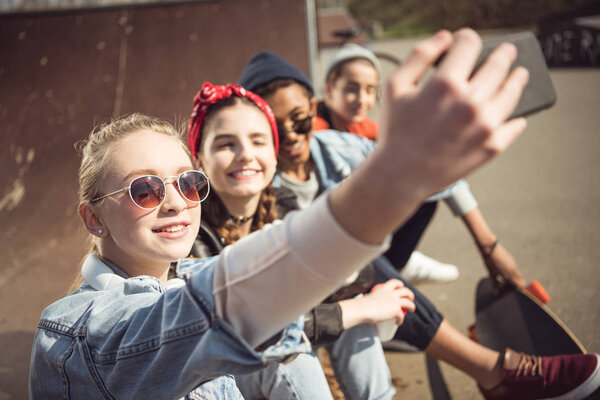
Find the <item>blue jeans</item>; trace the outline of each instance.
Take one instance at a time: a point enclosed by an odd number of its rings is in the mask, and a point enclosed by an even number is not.
[[[391,399],[396,392],[391,383],[391,374],[384,355],[380,340],[375,331],[374,325],[368,324],[361,324],[345,331],[334,343],[326,346],[330,354],[331,363],[341,388],[347,400],[386,399]]]
[[[244,398],[249,399],[301,399],[332,400],[332,396],[325,376],[318,359],[314,353],[304,353],[298,355],[294,360],[288,363],[272,364],[262,370],[246,375],[236,375],[236,383]]]
[[[347,400],[362,399],[360,400],[391,399],[396,392],[391,383],[391,376],[379,338],[376,334],[374,326],[369,324],[362,324],[347,330],[332,344],[327,346],[330,356],[332,367],[342,390]],[[319,361],[313,352],[312,354],[300,354],[293,362],[276,364],[254,373],[246,375],[236,376],[236,383],[245,398],[252,399],[332,399],[331,393]]]

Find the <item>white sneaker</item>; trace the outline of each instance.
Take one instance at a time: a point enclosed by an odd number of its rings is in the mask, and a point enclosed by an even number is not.
[[[408,261],[406,265],[400,272],[401,276],[408,282],[413,283],[426,281],[433,282],[448,282],[456,280],[459,276],[459,269],[454,265],[440,262],[417,251],[414,251]]]

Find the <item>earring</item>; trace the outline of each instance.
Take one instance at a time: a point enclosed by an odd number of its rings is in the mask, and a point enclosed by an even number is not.
[[[98,230],[98,234],[101,234],[99,235],[103,234],[103,229],[101,228],[99,229]]]

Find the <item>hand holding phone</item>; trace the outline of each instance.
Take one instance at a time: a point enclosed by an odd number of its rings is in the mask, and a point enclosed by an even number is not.
[[[523,117],[553,106],[556,101],[556,95],[542,51],[538,41],[533,33],[526,31],[499,38],[494,40],[484,41],[481,55],[475,68],[482,64],[485,59],[496,47],[502,43],[507,42],[513,43],[516,47],[518,51],[518,55],[510,70],[520,66],[525,67],[529,72],[529,81],[515,110],[509,118]]]
[[[518,66],[524,66],[529,72],[529,81],[515,110],[509,119],[527,116],[550,107],[554,105],[556,101],[556,95],[540,45],[534,34],[528,31],[512,34],[496,39],[484,41],[482,51],[474,68],[473,73],[479,68],[494,49],[501,44],[507,42],[513,43],[516,47],[518,52],[517,58],[511,67],[511,71]],[[435,63],[436,66],[440,63],[444,56],[443,54]]]

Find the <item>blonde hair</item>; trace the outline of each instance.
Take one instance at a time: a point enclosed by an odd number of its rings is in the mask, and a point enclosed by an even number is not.
[[[90,134],[87,140],[83,140],[75,144],[76,149],[81,153],[82,159],[79,171],[79,188],[78,195],[80,203],[92,203],[98,195],[98,184],[109,157],[111,145],[134,133],[147,130],[173,137],[178,140],[192,162],[192,157],[183,141],[182,131],[178,131],[169,123],[160,119],[141,114],[135,113],[107,122],[95,128]],[[89,253],[98,254],[97,238],[91,235]],[[78,288],[82,281],[80,274],[70,287],[69,292]]]
[[[174,137],[180,141],[183,149],[187,153],[191,161],[191,156],[183,141],[182,132],[178,131],[169,123],[160,119],[136,113],[113,120],[94,129],[86,140],[79,142],[76,146],[81,151],[82,159],[79,171],[79,202],[84,203],[91,203],[98,195],[98,183],[107,161],[111,145],[136,132],[147,130]]]

